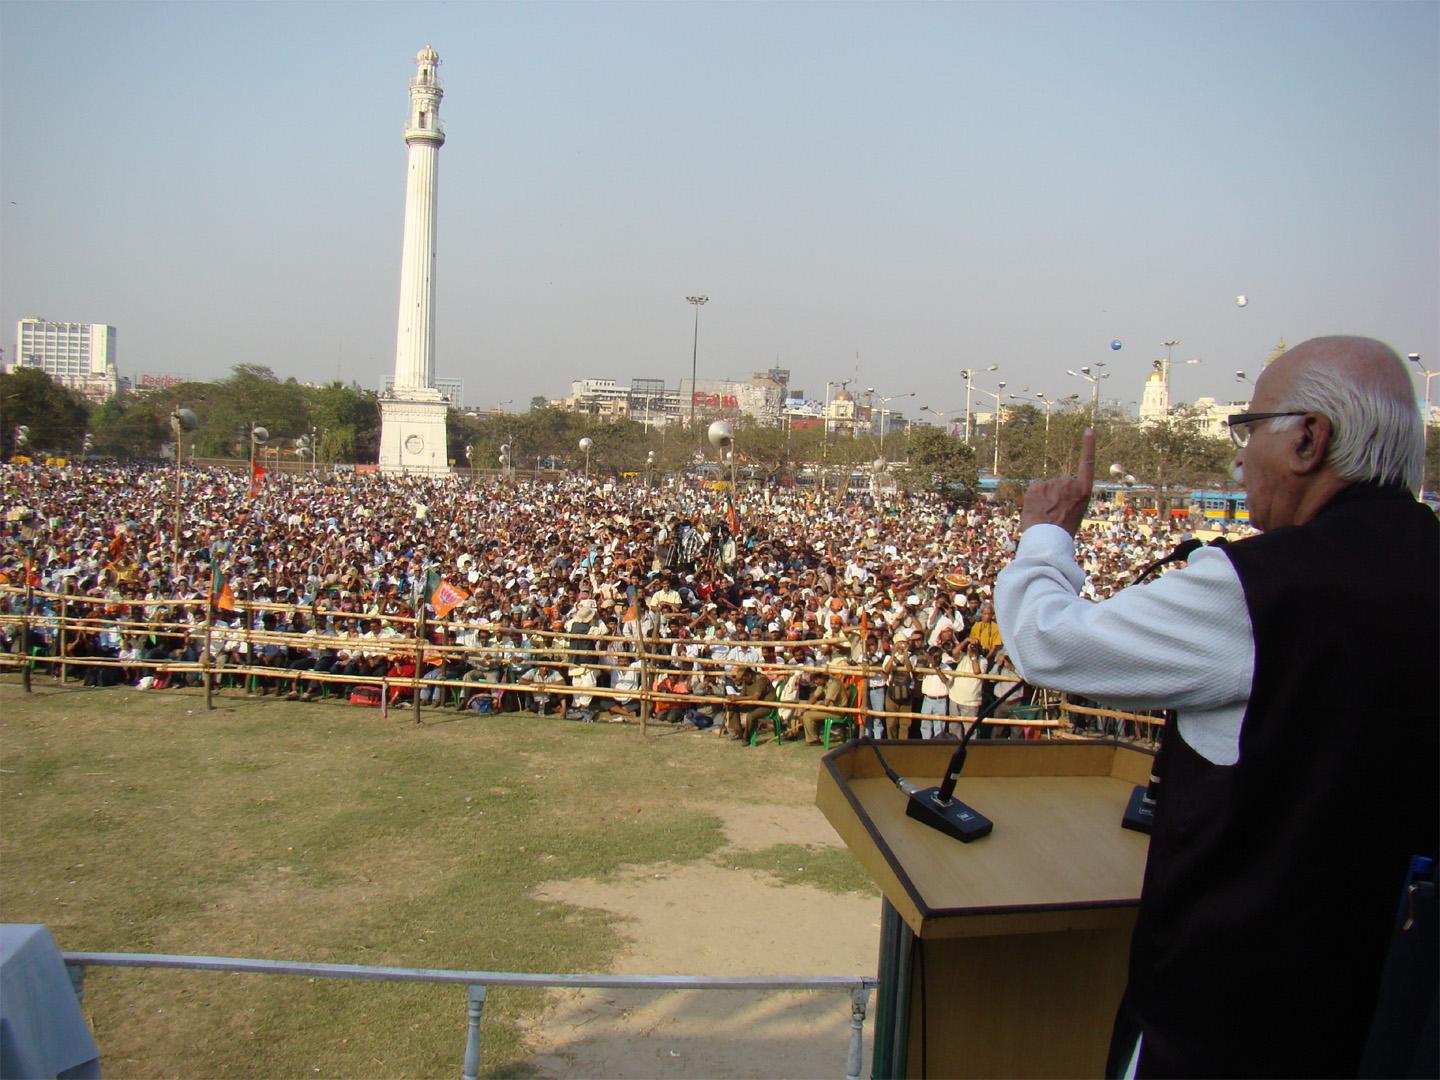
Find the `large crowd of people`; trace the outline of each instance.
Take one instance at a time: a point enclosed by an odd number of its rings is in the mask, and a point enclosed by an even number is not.
[[[1017,511],[983,501],[952,510],[933,497],[866,492],[839,498],[803,488],[724,491],[679,482],[658,487],[574,478],[550,484],[483,484],[465,478],[317,472],[274,475],[254,493],[248,476],[215,469],[174,468],[95,466],[60,468],[2,466],[5,518],[0,538],[1,629],[12,652],[26,582],[41,649],[116,662],[83,670],[99,682],[159,678],[158,660],[199,661],[209,640],[208,665],[266,669],[252,684],[257,692],[314,697],[374,681],[422,678],[421,702],[625,720],[638,714],[643,650],[657,718],[717,729],[742,742],[777,707],[788,732],[815,742],[824,719],[864,704],[879,735],[953,736],[989,689],[1016,681],[989,604],[992,581],[1017,546]],[[1096,522],[1081,541],[1089,593],[1098,600],[1130,582],[1139,568],[1172,548],[1188,522],[1114,515]],[[46,618],[68,602],[93,625],[61,641]],[[437,580],[464,594],[450,611],[429,605]],[[423,608],[425,647],[401,650],[389,639],[418,641]],[[235,597],[207,612],[207,593]]]

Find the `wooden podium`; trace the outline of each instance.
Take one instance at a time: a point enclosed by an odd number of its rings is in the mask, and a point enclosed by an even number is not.
[[[873,1077],[1102,1077],[1112,1024],[1126,980],[1128,954],[1148,848],[1148,836],[1120,827],[1128,797],[1149,778],[1152,755],[1112,744],[1048,741],[972,743],[955,795],[994,822],[993,834],[966,845],[905,816],[907,797],[886,778],[872,746],[850,742],[823,757],[816,803],[877,883],[884,896]],[[952,742],[881,741],[878,748],[895,772],[922,788],[939,783],[956,745]]]

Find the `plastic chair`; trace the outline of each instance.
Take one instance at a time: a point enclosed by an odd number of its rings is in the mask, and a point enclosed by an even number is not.
[[[823,722],[823,746],[828,751],[830,744],[831,733],[834,726],[839,725],[842,729],[842,734],[848,737],[847,729],[850,725],[857,724],[858,718],[856,714],[845,713],[839,716],[826,718]],[[841,704],[847,708],[854,707],[858,687],[852,684],[848,688]]]
[[[757,745],[761,724],[767,721],[772,722],[776,744],[783,744],[782,722],[780,716],[780,711],[777,707],[772,709],[769,715],[761,718],[756,722],[749,741],[750,747]]]
[[[1039,730],[1025,726],[1027,721],[1032,723],[1045,720],[1046,707],[1042,705],[1015,705],[1010,708],[1012,720],[1024,729],[1023,737],[1027,739],[1035,739],[1040,737]]]

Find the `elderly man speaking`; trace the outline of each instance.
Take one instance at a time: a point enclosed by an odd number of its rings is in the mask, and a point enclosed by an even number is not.
[[[1156,765],[1162,781],[1124,996],[1111,1045],[1111,1076],[1354,1076],[1364,1052],[1394,919],[1412,856],[1434,854],[1440,817],[1440,632],[1440,526],[1415,497],[1424,458],[1421,419],[1408,372],[1393,350],[1369,338],[1329,337],[1307,341],[1273,360],[1256,383],[1250,411],[1229,418],[1252,523],[1263,535],[1194,552],[1185,567],[1096,604],[1083,599],[1074,541],[1090,500],[1095,461],[1094,432],[1085,433],[1078,477],[1036,482],[1025,497],[1017,555],[996,580],[996,602],[1003,638],[1026,680],[1124,707],[1170,708],[1178,712]]]

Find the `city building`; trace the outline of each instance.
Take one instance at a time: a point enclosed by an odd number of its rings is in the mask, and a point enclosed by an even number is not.
[[[1196,421],[1205,434],[1216,438],[1229,439],[1229,433],[1227,421],[1230,416],[1246,411],[1249,402],[1243,401],[1233,401],[1221,403],[1210,397],[1201,397],[1196,400],[1191,409],[1190,418]]]
[[[434,386],[448,402],[450,407],[458,409],[464,409],[464,381],[460,379],[451,379],[435,377],[433,381]],[[394,393],[395,379],[393,375],[386,375],[382,389],[382,394],[387,395]]]
[[[12,371],[22,367],[38,367],[56,382],[80,393],[93,402],[102,403],[117,393],[121,386],[116,365],[116,328],[108,325],[46,321],[40,318],[21,318],[17,324],[14,360],[7,368]]]

